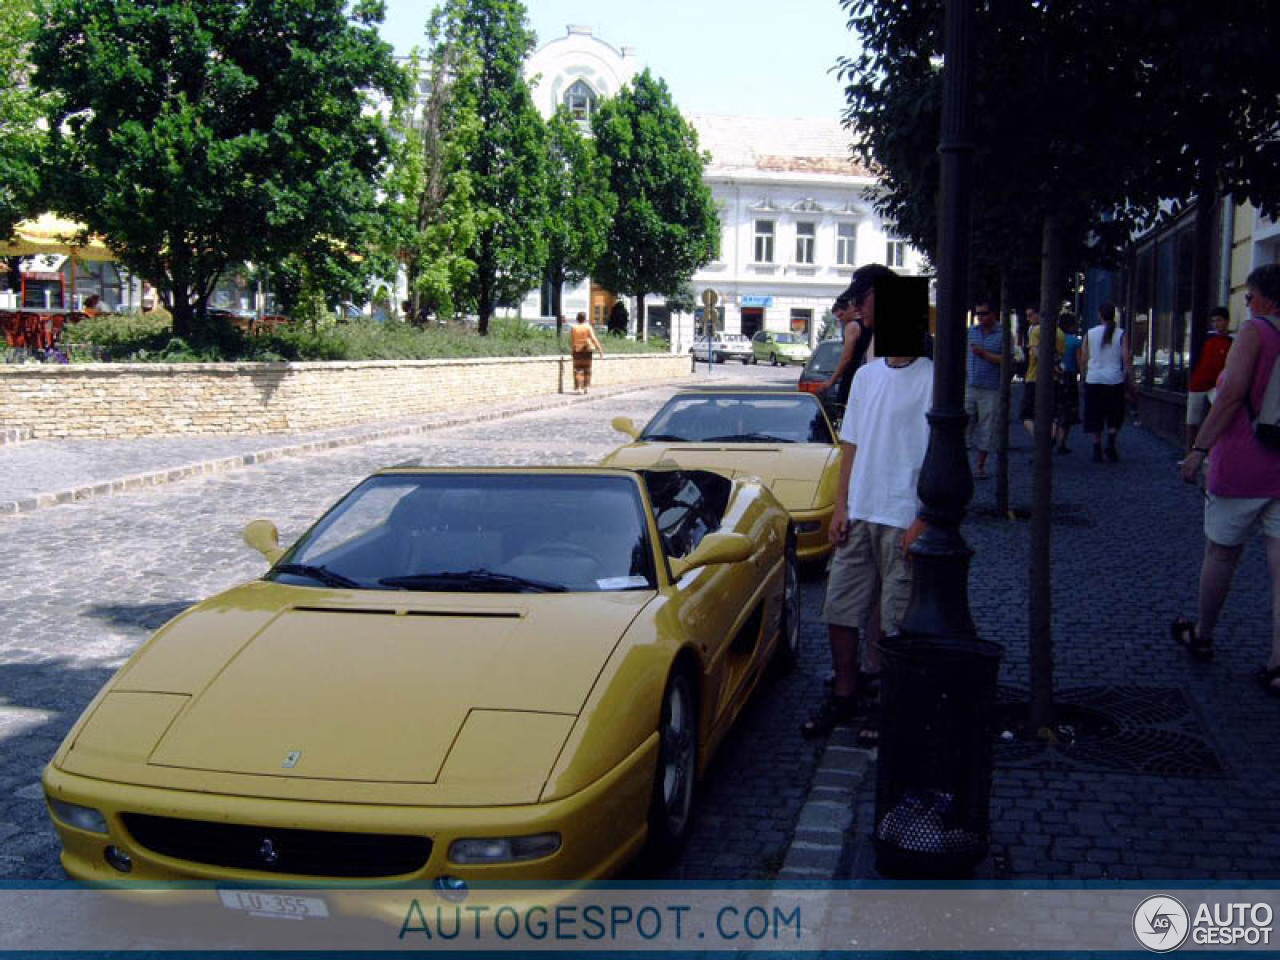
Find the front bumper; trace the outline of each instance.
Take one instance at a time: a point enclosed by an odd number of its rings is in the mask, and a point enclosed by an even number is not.
[[[46,794],[63,801],[99,809],[107,820],[108,835],[85,832],[53,819],[63,847],[60,862],[76,880],[115,885],[154,885],[190,881],[268,886],[277,889],[328,885],[344,891],[344,913],[402,921],[402,905],[395,897],[359,895],[359,887],[391,883],[428,891],[439,876],[455,877],[480,886],[506,883],[562,885],[601,879],[613,874],[639,851],[647,834],[647,814],[657,756],[656,732],[612,771],[578,794],[545,803],[499,807],[423,807],[298,801],[187,792],[96,780],[47,767],[44,778]],[[433,846],[425,866],[416,872],[365,881],[232,868],[170,858],[141,846],[125,827],[124,814],[140,814],[181,819],[254,825],[269,828],[430,837]],[[517,863],[458,865],[447,860],[452,841],[465,837],[523,836],[554,831],[561,834],[561,848],[549,857]],[[129,855],[134,868],[124,875],[107,863],[106,852],[111,845]]]
[[[796,531],[797,559],[802,562],[813,561],[827,557],[832,549],[829,539],[829,529],[834,507],[829,506],[818,510],[796,511],[791,513],[793,527]]]

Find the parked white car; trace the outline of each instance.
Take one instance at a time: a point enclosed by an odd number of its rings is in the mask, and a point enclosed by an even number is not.
[[[750,363],[753,354],[751,341],[744,335],[736,333],[717,333],[709,337],[701,337],[695,340],[690,351],[696,360],[723,363],[731,359],[740,361],[744,364]]]

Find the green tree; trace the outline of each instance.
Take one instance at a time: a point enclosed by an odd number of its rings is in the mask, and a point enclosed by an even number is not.
[[[461,154],[460,143],[474,140],[475,116],[451,109],[454,85],[461,71],[460,48],[440,43],[441,15],[437,14],[428,26],[429,56],[425,63],[416,51],[406,69],[409,83],[424,94],[393,106],[393,145],[391,169],[384,183],[388,216],[383,245],[404,268],[408,292],[408,318],[419,324],[429,315],[451,317],[459,311],[455,293],[471,284],[476,268],[468,253],[476,239],[470,173]],[[452,135],[461,126],[463,137]]]
[[[58,207],[102,235],[129,267],[158,286],[174,318],[174,333],[200,340],[214,334],[207,316],[207,301],[222,273],[237,262],[276,263],[314,248],[317,239],[355,253],[377,199],[375,186],[387,153],[385,125],[370,107],[373,97],[397,95],[403,82],[387,44],[377,35],[384,5],[371,0],[42,0],[43,28],[32,48],[38,86],[56,93],[56,108],[50,111],[50,169]]]
[[[597,153],[592,142],[566,108],[561,107],[548,122],[548,168],[547,189],[548,201],[545,233],[548,243],[548,262],[546,277],[550,290],[548,314],[560,317],[563,285],[581,283],[593,271],[606,249],[607,233],[618,201],[609,188],[608,165]]]
[[[40,212],[40,160],[44,137],[39,122],[45,108],[44,97],[31,86],[30,47],[38,24],[32,0],[0,0],[0,36],[5,40],[0,46],[0,240],[10,237],[15,224]]]
[[[705,158],[699,151],[696,133],[676,108],[665,82],[645,70],[615,97],[604,102],[592,120],[597,149],[609,162],[611,188],[618,202],[605,253],[595,269],[594,278],[618,293],[637,296],[640,338],[648,338],[644,302],[648,292],[670,297],[718,252],[719,221],[709,188],[702,180]]]
[[[466,176],[470,188],[469,213],[475,235],[465,254],[475,268],[459,290],[458,304],[476,310],[481,335],[486,335],[496,306],[517,302],[539,282],[547,262],[547,246],[543,231],[546,209],[546,132],[522,73],[524,60],[533,49],[534,35],[527,25],[525,6],[517,0],[448,0],[436,16],[438,39],[434,53],[436,60],[457,63],[443,123],[444,134],[451,147],[444,162],[447,177]]]

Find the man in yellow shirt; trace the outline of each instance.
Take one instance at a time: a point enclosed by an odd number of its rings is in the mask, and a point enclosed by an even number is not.
[[[1034,307],[1028,307],[1026,312],[1028,324],[1027,351],[1028,364],[1020,411],[1020,417],[1028,433],[1034,438],[1035,404],[1035,385],[1038,374],[1038,348],[1040,340],[1040,311]],[[1056,366],[1065,352],[1065,335],[1059,327],[1056,331],[1055,370],[1050,372],[1050,376],[1056,376]]]

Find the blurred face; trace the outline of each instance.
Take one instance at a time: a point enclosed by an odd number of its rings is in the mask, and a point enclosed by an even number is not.
[[[875,289],[873,287],[854,299],[852,306],[855,318],[865,327],[869,329],[874,328]]]
[[[1277,309],[1280,305],[1259,293],[1255,288],[1250,288],[1246,294],[1245,299],[1246,304],[1250,310],[1252,316],[1259,317],[1269,316],[1277,313]]]
[[[1229,326],[1229,318],[1218,315],[1212,318],[1212,325],[1215,332],[1220,335],[1227,335]]]
[[[1027,308],[1027,319],[1029,325],[1038,325],[1040,321],[1040,315],[1038,309],[1034,308]]]
[[[994,311],[989,304],[984,303],[980,303],[975,306],[974,315],[984,329],[990,329],[994,326],[996,315]]]

